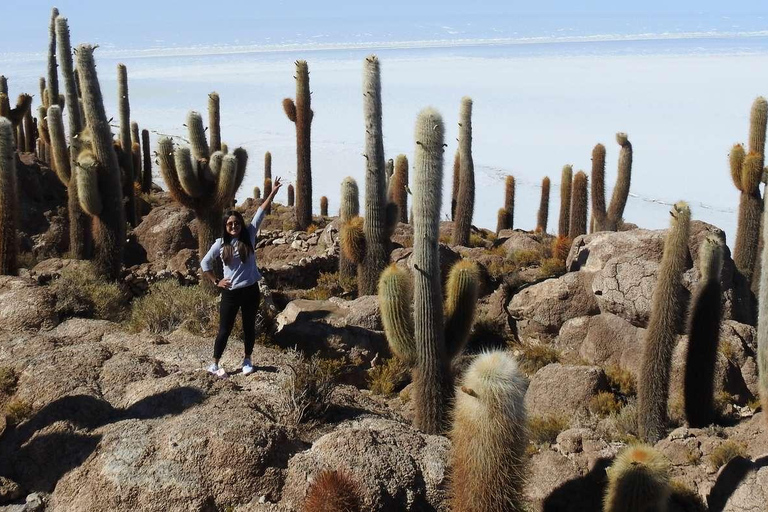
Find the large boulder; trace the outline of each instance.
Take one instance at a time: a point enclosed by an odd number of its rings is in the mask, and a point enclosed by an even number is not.
[[[542,253],[546,249],[546,244],[550,242],[545,235],[519,230],[504,229],[499,232],[494,245],[497,246],[501,245],[505,250],[508,257],[512,256],[518,252],[530,252],[538,254]]]
[[[561,327],[556,344],[566,353],[573,353],[583,360],[590,364],[608,367],[614,365],[633,369],[640,368],[645,330],[637,327],[618,316],[608,313],[602,313],[592,316],[580,317],[569,320]]]
[[[312,480],[325,469],[343,470],[359,483],[363,501],[363,509],[370,512],[399,511],[447,511],[446,493],[447,461],[450,443],[445,437],[424,434],[392,420],[367,418],[360,421],[352,421],[315,441],[311,449],[294,456],[289,462],[282,503],[292,510],[299,510]]]
[[[9,276],[0,276],[0,329],[10,331],[36,330],[42,328],[53,328],[58,322],[58,316],[55,311],[55,298],[46,288],[38,285],[36,281],[28,278]]]
[[[711,502],[716,501],[718,506],[724,500],[723,507],[716,509],[725,512],[760,512],[765,509],[768,498],[768,453],[754,462],[742,457],[737,457],[725,465],[720,472],[719,480],[723,485],[719,486],[715,485]],[[733,494],[727,495],[730,490]]]
[[[600,392],[608,390],[608,383],[605,374],[601,368],[596,366],[575,366],[552,363],[539,370],[532,378],[525,397],[525,404],[529,415],[535,417],[548,417],[557,416],[569,418],[579,411],[586,411],[592,398]]]
[[[190,223],[195,219],[194,212],[175,203],[170,203],[153,209],[133,231],[137,242],[146,252],[146,257],[149,262],[160,260],[167,260],[183,249],[198,249],[197,240],[190,227]]]

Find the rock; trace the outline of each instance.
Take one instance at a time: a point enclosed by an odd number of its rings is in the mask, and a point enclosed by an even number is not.
[[[530,474],[526,491],[527,496],[534,506],[533,510],[542,510],[541,505],[550,497],[552,492],[581,475],[573,462],[566,457],[552,450],[546,449],[532,456],[530,463]],[[559,508],[544,508],[544,510],[562,510]]]
[[[608,383],[604,372],[600,367],[592,366],[574,366],[552,363],[539,370],[532,378],[525,397],[525,403],[529,416],[538,417],[560,416],[570,418],[579,411],[587,411],[590,399],[602,391],[608,391]]]
[[[195,219],[194,212],[175,203],[172,203],[155,208],[143,218],[141,222],[133,231],[138,243],[146,251],[146,257],[149,262],[168,259],[172,257],[182,249],[198,249],[198,244],[196,236],[194,236],[189,224]]]
[[[11,331],[36,330],[42,328],[53,328],[58,322],[58,317],[55,311],[55,298],[46,288],[39,286],[33,279],[10,276],[0,276],[0,329]]]
[[[48,229],[42,234],[33,236],[34,245],[32,251],[36,258],[40,259],[52,257],[57,257],[63,254],[68,250],[69,244],[69,227],[66,208],[59,207],[53,210],[47,211],[43,214],[48,223]]]
[[[52,280],[60,276],[65,269],[82,272],[92,272],[91,262],[87,261],[61,258],[51,258],[39,262],[30,272],[30,277],[34,278],[39,284],[47,284]]]
[[[542,241],[542,236],[538,234],[520,230],[513,230],[505,229],[500,231],[493,246],[503,246],[508,257],[513,256],[515,252],[522,251],[527,251],[534,252],[538,254],[542,252],[546,245]]]
[[[290,241],[286,239],[282,244],[274,245],[280,238],[270,244],[256,249],[257,264],[268,285],[273,289],[308,289],[316,286],[320,273],[332,273],[338,270],[338,249],[333,247],[323,248],[319,245],[308,248],[305,243],[298,240]]]
[[[558,346],[575,353],[582,359],[591,364],[606,367],[615,365],[633,371],[638,370],[641,364],[645,330],[634,326],[619,316],[608,313],[603,313],[589,317],[579,317],[568,321],[562,326],[557,341]]]
[[[83,343],[96,343],[100,342],[105,334],[119,331],[119,325],[109,321],[80,318],[70,318],[61,323],[49,332],[50,335],[64,343],[72,345]]]
[[[461,259],[460,255],[446,244],[439,243],[438,249],[441,273],[441,278],[444,284],[447,280],[448,274],[454,263]],[[407,247],[393,250],[390,255],[390,261],[394,263],[399,267],[410,270],[411,266],[413,247]]]
[[[556,449],[564,455],[574,454],[582,451],[584,440],[596,439],[596,435],[592,430],[584,428],[572,428],[565,430],[558,435],[556,440],[557,444]]]
[[[11,503],[23,495],[22,490],[20,486],[10,479],[0,476],[0,505]]]
[[[593,294],[588,292],[588,274],[580,272],[571,272],[557,278],[549,279],[521,290],[513,296],[506,309],[515,322],[519,337],[529,337],[549,341],[557,335],[561,327],[567,320],[582,316],[595,314],[599,312],[598,304]]]
[[[711,510],[721,510],[725,512],[763,512],[768,502],[768,455],[765,455],[753,462],[742,457],[737,457],[725,465],[719,472],[717,481],[708,500]]]
[[[317,440],[310,449],[295,456],[290,460],[281,503],[294,510],[300,507],[312,479],[320,472],[326,469],[344,470],[361,485],[364,510],[372,512],[396,511],[420,511],[424,510],[447,511],[446,492],[447,464],[449,441],[443,436],[423,434],[402,424],[389,420],[376,418],[348,422]]]
[[[24,512],[44,512],[47,500],[47,496],[43,493],[32,493],[27,496],[25,501]]]

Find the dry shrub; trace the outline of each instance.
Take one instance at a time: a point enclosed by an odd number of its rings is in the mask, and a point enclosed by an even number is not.
[[[613,393],[609,392],[601,392],[591,398],[588,408],[591,413],[601,418],[605,418],[612,414],[616,414],[622,409],[622,403],[618,401]]]
[[[8,396],[12,395],[15,392],[17,383],[17,377],[15,373],[11,368],[5,367],[0,367],[0,394]]]
[[[486,247],[486,241],[478,234],[474,233],[469,236],[468,246],[473,248],[476,247]]]
[[[183,286],[174,280],[165,280],[151,285],[147,294],[134,301],[129,322],[129,328],[136,333],[145,330],[155,334],[162,334],[172,332],[183,324],[191,333],[200,335],[212,333],[218,326],[219,309],[216,296],[201,286]]]
[[[513,264],[519,269],[531,266],[540,262],[542,258],[540,251],[528,250],[516,250],[511,254],[510,259]]]
[[[315,287],[308,291],[305,297],[312,300],[326,300],[332,297],[338,297],[348,292],[350,287],[356,286],[351,283],[349,278],[341,279],[338,272],[332,273],[320,273]]]
[[[336,387],[337,379],[344,366],[344,362],[339,360],[323,359],[316,354],[308,359],[303,353],[295,352],[295,363],[288,365],[289,375],[282,385],[288,407],[287,422],[294,425],[322,419],[331,404],[330,398]]]
[[[360,496],[361,492],[359,485],[343,472],[326,470],[319,474],[309,488],[302,512],[362,512],[362,505]]]
[[[59,278],[53,281],[50,286],[50,290],[56,297],[56,311],[61,316],[77,316],[100,319],[118,322],[126,318],[128,314],[129,293],[120,284],[107,281],[97,275],[94,268],[89,264],[76,267],[63,269]]]
[[[13,399],[6,404],[5,409],[6,420],[9,425],[17,425],[30,418],[33,412],[33,408],[28,402],[18,399]]]
[[[637,392],[636,389],[636,380],[633,373],[617,365],[611,365],[604,370],[610,387],[614,393],[618,393],[626,397],[635,396]]]
[[[313,223],[307,227],[306,232],[308,234],[312,234],[316,232],[317,231],[319,227],[317,224]]]
[[[709,461],[715,469],[718,469],[737,457],[747,457],[747,448],[745,444],[731,440],[727,440],[713,450],[709,457]]]
[[[541,262],[539,273],[540,277],[557,277],[565,273],[566,271],[565,265],[564,261],[556,258],[547,258]]]
[[[540,369],[552,363],[556,363],[561,361],[561,354],[558,350],[546,345],[523,345],[516,354],[520,369],[528,376],[532,376]]]
[[[382,395],[391,395],[407,381],[409,377],[409,369],[398,357],[392,357],[385,362],[375,367],[368,371],[367,377],[369,388],[373,394]]]
[[[531,442],[535,444],[554,444],[559,433],[569,428],[569,422],[567,418],[560,416],[548,416],[546,417],[529,417],[528,422],[529,434]]]

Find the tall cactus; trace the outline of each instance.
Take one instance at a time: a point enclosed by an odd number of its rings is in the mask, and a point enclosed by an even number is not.
[[[451,221],[455,221],[455,216],[457,200],[460,183],[460,155],[458,147],[454,156],[452,179],[451,211]]]
[[[462,351],[471,327],[477,293],[478,271],[472,262],[455,263],[448,281],[445,306],[441,307],[442,297],[438,246],[443,164],[443,125],[441,116],[432,108],[421,110],[417,121],[413,184],[413,207],[414,243],[411,274],[393,265],[386,269],[379,282],[379,299],[385,331],[392,351],[409,364],[413,364],[414,398],[416,411],[415,426],[428,433],[437,433],[443,430],[448,398],[451,392],[450,358]]]
[[[120,123],[119,136],[119,143],[121,150],[121,155],[119,155],[119,162],[122,172],[123,195],[126,202],[126,217],[131,226],[137,226],[136,210],[134,194],[134,186],[131,132],[130,123],[130,107],[128,91],[128,84],[127,69],[124,64],[118,64],[117,69],[118,95],[118,106]]]
[[[723,265],[723,247],[719,238],[710,235],[703,242],[699,251],[699,266],[701,277],[693,298],[688,324],[688,332],[689,336],[686,361],[684,386],[685,408],[686,417],[691,427],[704,427],[712,423],[715,418],[713,403],[713,377],[715,370],[722,313],[720,276]]]
[[[513,358],[503,351],[483,353],[475,359],[462,378],[455,401],[452,428],[450,434],[453,446],[450,456],[450,493],[451,511],[456,512],[522,512],[528,510],[525,494],[528,435],[526,412],[524,401],[527,381]]]
[[[359,216],[359,193],[358,186],[355,180],[350,177],[345,177],[341,184],[340,217],[340,223],[342,227],[342,233],[347,234],[348,232],[344,227],[348,223]],[[357,269],[357,263],[347,256],[351,252],[356,252],[348,247],[341,247],[339,258],[339,269],[340,277],[344,280],[350,280],[355,277]],[[342,239],[342,244],[346,241]]]
[[[633,158],[633,149],[626,133],[621,132],[616,134],[616,141],[621,147],[619,155],[617,180],[606,215],[605,230],[612,231],[617,231],[623,219],[624,211],[628,199],[631,181],[631,173]]]
[[[688,239],[690,224],[690,210],[686,202],[677,202],[671,210],[671,224],[666,238],[663,255],[653,295],[650,318],[646,333],[638,391],[638,423],[640,438],[648,442],[655,443],[663,437],[666,427],[671,359],[676,340],[677,328],[682,308],[681,299],[682,276],[688,255]]]
[[[17,270],[17,260],[18,252],[17,231],[19,210],[13,131],[12,121],[0,116],[0,275],[15,275]]]
[[[287,188],[287,206],[292,207],[294,207],[295,201],[295,193],[294,188],[292,184],[289,184]]]
[[[587,226],[587,192],[588,186],[586,173],[579,171],[573,180],[571,198],[570,224],[567,236],[572,240],[581,235],[586,234]]]
[[[268,197],[272,190],[272,157],[271,152],[267,151],[264,156],[264,183],[263,188],[264,192],[264,198]],[[271,201],[270,203],[264,213],[268,216],[271,212]]]
[[[210,152],[213,153],[222,150],[220,117],[220,98],[218,93],[214,91],[208,95],[209,132],[210,136]]]
[[[605,165],[606,149],[603,144],[597,143],[593,149],[592,154],[591,189],[592,215],[591,232],[603,231],[605,229],[607,214],[605,200]]]
[[[547,229],[550,193],[550,178],[545,176],[542,181],[540,204],[537,216],[537,223],[535,231],[538,232],[546,233]]]
[[[670,464],[662,455],[650,446],[644,445],[636,445],[625,448],[607,470],[608,482],[604,503],[604,512],[648,512],[653,511],[662,512],[667,510],[667,504],[671,494],[670,479]]]
[[[47,102],[46,106],[57,105],[60,103],[56,55],[57,44],[56,27],[56,20],[59,15],[58,9],[53,6],[49,26],[49,44],[47,60]],[[41,96],[41,102],[45,100]]]
[[[312,184],[310,147],[311,143],[311,126],[313,115],[311,108],[311,97],[309,85],[309,73],[306,61],[300,60],[296,62],[296,96],[295,101],[289,98],[283,100],[284,111],[289,119],[295,123],[297,148],[296,205],[295,209],[298,228],[305,231],[312,221]]]
[[[474,208],[475,192],[474,167],[472,153],[472,99],[468,97],[462,97],[459,118],[459,154],[460,178],[457,198],[456,213],[453,230],[453,245],[468,246]]]
[[[763,412],[768,411],[768,251],[764,250],[761,255],[762,270],[760,275],[759,298],[759,306],[757,330],[757,357],[759,381],[759,393]],[[768,209],[765,209],[763,213],[762,231],[763,239],[768,241]],[[768,421],[768,414],[764,412],[763,417]]]
[[[247,152],[241,148],[235,149],[232,154],[225,155],[221,150],[211,154],[206,138],[201,115],[193,111],[188,114],[187,124],[190,134],[191,148],[181,147],[175,149],[171,138],[163,137],[157,142],[162,175],[172,198],[182,205],[193,210],[198,221],[198,250],[200,255],[205,254],[221,233],[221,218],[224,209],[232,205],[235,194],[242,184],[248,159]]]
[[[393,186],[391,187],[392,191],[392,195],[391,199],[397,206],[399,214],[399,222],[408,224],[408,168],[409,164],[406,156],[402,154],[397,156],[394,165],[394,173],[392,179]]]
[[[572,189],[573,172],[571,165],[565,165],[562,170],[561,175],[560,198],[560,209],[558,223],[558,238],[569,237],[570,223],[571,197]]]
[[[93,56],[94,47],[89,45],[80,45],[77,50],[77,66],[81,82],[84,111],[88,129],[78,137],[77,166],[78,193],[82,209],[94,218],[92,224],[95,254],[95,265],[100,274],[114,280],[118,278],[121,268],[125,235],[125,217],[122,201],[120,173],[117,156],[113,144],[111,129],[105,111]]]
[[[147,194],[151,193],[152,181],[152,162],[151,153],[149,132],[147,129],[143,129],[141,133],[142,144],[141,144],[143,155],[143,167],[141,187],[142,193]]]

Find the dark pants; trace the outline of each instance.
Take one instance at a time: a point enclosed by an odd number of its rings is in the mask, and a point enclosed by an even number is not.
[[[248,287],[232,290],[223,290],[220,305],[220,324],[214,347],[214,359],[220,359],[223,353],[237,316],[238,310],[242,309],[242,319],[244,335],[245,356],[250,357],[254,346],[256,335],[255,324],[260,298],[259,284],[255,284]]]

